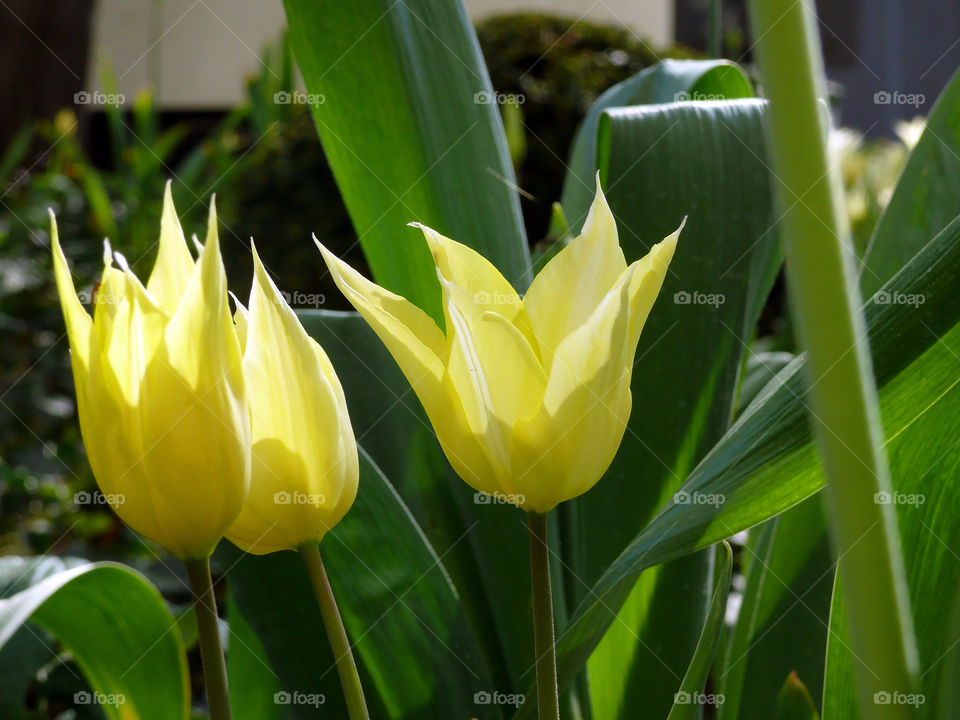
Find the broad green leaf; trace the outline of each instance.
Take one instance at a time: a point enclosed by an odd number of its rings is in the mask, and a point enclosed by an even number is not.
[[[933,237],[948,225],[960,212],[960,71],[954,75],[930,112],[925,130],[909,158],[886,209],[877,226],[862,259],[860,283],[865,296],[871,295],[897,272]]]
[[[736,626],[722,662],[715,673],[715,681],[725,698],[717,713],[720,720],[768,720],[771,707],[777,704],[777,694],[782,678],[793,672],[806,680],[814,697],[821,699],[829,617],[834,575],[834,565],[820,497],[812,497],[752,531],[744,550],[743,563],[746,568],[746,584]]]
[[[666,720],[694,720],[701,716],[705,688],[721,633],[724,627],[725,610],[730,587],[732,568],[732,552],[730,546],[724,541],[717,550],[719,568],[715,578],[709,612],[699,638],[693,658],[676,695],[674,703]]]
[[[819,716],[810,693],[806,686],[799,678],[796,672],[791,672],[777,696],[776,701],[776,720],[819,720]]]
[[[746,360],[743,376],[736,403],[736,414],[739,415],[757,396],[764,387],[788,364],[794,359],[794,355],[787,352],[763,352],[755,353],[751,351]]]
[[[510,157],[497,103],[468,14],[461,2],[370,0],[335,1],[285,0],[293,50],[306,84],[315,122],[327,157],[377,282],[413,301],[442,323],[439,286],[432,259],[419,231],[405,226],[415,220],[480,251],[521,291],[530,283],[530,261]]]
[[[356,436],[399,493],[443,561],[475,630],[498,690],[505,693],[524,692],[531,676],[526,674],[534,661],[530,583],[516,579],[529,577],[528,539],[524,515],[511,506],[475,503],[476,494],[452,472],[439,447],[435,434],[414,392],[379,339],[360,316],[354,312],[302,311],[299,315],[306,330],[325,348],[342,382]],[[561,563],[555,561],[553,570],[563,569]],[[555,596],[559,597],[561,585],[556,585]]]
[[[571,149],[568,169],[564,184],[562,203],[565,214],[574,233],[579,233],[593,197],[594,189],[593,178],[598,165],[597,148],[597,135],[602,114],[610,108],[694,100],[701,98],[710,100],[748,98],[754,95],[750,82],[740,67],[726,60],[668,60],[662,61],[611,87],[600,96],[591,107],[579,128]]]
[[[689,102],[608,110],[601,118],[598,147],[602,183],[619,227],[621,243],[628,261],[637,259],[687,218],[670,270],[640,338],[632,380],[633,411],[617,457],[600,484],[571,504],[577,516],[578,543],[570,560],[576,603],[586,598],[588,588],[676,490],[699,459],[720,439],[730,424],[745,351],[780,261],[763,142],[763,103],[754,99],[718,103]],[[703,554],[644,575],[590,661],[589,675],[603,678],[590,692],[596,716],[631,718],[639,701],[653,713],[666,715],[694,649],[709,603],[708,555]]]
[[[801,356],[787,366],[760,395],[727,433],[690,474],[682,488],[683,492],[724,497],[718,505],[668,503],[602,575],[578,609],[558,645],[561,684],[570,681],[612,621],[611,612],[620,608],[640,572],[646,568],[693,552],[771,518],[816,493],[824,484],[810,439],[804,403]],[[958,382],[958,356],[952,344],[960,338],[960,286],[960,219],[954,221],[885,286],[886,291],[925,296],[923,304],[879,304],[872,298],[865,310],[888,447],[893,458],[895,438],[938,405],[960,417],[960,408],[951,392]]]
[[[358,664],[372,717],[412,720],[426,716],[500,718],[500,706],[473,703],[475,693],[500,691],[492,683],[484,659],[458,597],[441,563],[402,501],[366,453],[361,451],[360,492],[350,512],[321,543],[321,551]],[[296,704],[297,717],[345,717],[335,666],[319,613],[301,561],[294,552],[242,557],[235,548],[223,549],[236,563],[229,575],[233,596],[244,619],[255,630],[283,689],[293,699],[323,694],[324,704]]]
[[[184,649],[173,618],[160,595],[141,575],[122,565],[111,563],[84,563],[49,574],[61,561],[53,558],[6,558],[0,562],[0,574],[7,589],[18,591],[0,601],[0,653],[10,638],[29,622],[46,630],[69,652],[89,683],[91,690],[78,693],[73,700],[78,705],[98,704],[108,718],[117,720],[131,718],[166,720],[189,717],[190,698]]]

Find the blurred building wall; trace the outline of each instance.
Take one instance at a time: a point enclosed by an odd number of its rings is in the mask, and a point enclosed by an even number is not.
[[[243,98],[244,79],[259,68],[259,55],[264,45],[275,40],[285,25],[282,0],[99,0],[95,17],[87,87],[95,101],[100,85],[100,63],[107,58],[118,78],[118,90],[129,102],[137,91],[151,82],[164,109],[191,110],[212,110],[233,106]],[[471,15],[478,19],[495,13],[534,10],[569,16],[572,23],[581,19],[626,25],[656,48],[671,42],[673,22],[673,0],[466,0]]]

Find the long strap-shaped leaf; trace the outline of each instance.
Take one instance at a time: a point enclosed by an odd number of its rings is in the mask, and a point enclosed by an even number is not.
[[[497,103],[472,25],[462,3],[421,0],[285,0],[292,45],[309,93],[313,114],[324,150],[377,282],[418,304],[442,323],[439,285],[429,252],[419,233],[405,226],[415,220],[480,251],[521,291],[530,281],[530,262],[511,162]],[[322,198],[318,198],[318,212],[323,212]]]
[[[876,692],[912,692],[917,676],[917,655],[900,539],[892,506],[875,502],[876,495],[891,491],[875,383],[853,268],[853,254],[836,167],[831,170],[827,152],[827,129],[821,121],[820,100],[827,94],[813,3],[790,0],[752,0],[750,14],[759,57],[759,66],[770,102],[769,125],[776,184],[783,213],[784,243],[793,314],[807,358],[806,378],[810,405],[810,417],[827,480],[826,506],[840,580],[849,604],[851,648],[864,661],[857,665],[859,704],[866,716],[891,720],[912,717],[910,709],[897,705],[875,706]]]
[[[701,716],[701,699],[713,661],[719,639],[724,627],[725,609],[730,586],[732,567],[732,554],[730,546],[724,540],[718,548],[717,570],[709,611],[692,660],[675,697],[675,702],[666,720],[693,720]]]
[[[186,660],[180,633],[160,594],[138,573],[115,563],[87,563],[46,576],[20,592],[0,601],[0,649],[27,621],[35,623],[50,633],[68,650],[89,681],[92,692],[79,693],[74,699],[78,704],[97,704],[110,719],[172,720],[189,718],[190,700]],[[6,585],[12,575],[36,578],[38,570],[43,575],[44,560],[7,558],[0,567]]]

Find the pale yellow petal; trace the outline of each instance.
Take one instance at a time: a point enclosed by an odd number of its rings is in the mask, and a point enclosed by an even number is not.
[[[410,223],[422,231],[433,256],[436,267],[443,276],[470,295],[477,306],[484,310],[492,310],[514,323],[533,344],[535,354],[539,352],[533,340],[532,328],[520,296],[492,263],[472,248],[450,239],[419,223]]]
[[[93,322],[77,295],[70,270],[59,242],[58,230],[54,213],[50,211],[51,228],[50,233],[56,283],[71,349],[75,378],[78,371],[85,373],[89,366],[90,342]]]
[[[529,315],[545,366],[550,369],[554,353],[562,340],[579,327],[588,319],[601,300],[613,286],[626,268],[624,256],[619,244],[615,221],[600,187],[598,178],[596,195],[581,234],[554,256],[534,279],[524,299],[524,304]]]
[[[483,447],[490,463],[496,473],[503,492],[511,495],[514,472],[509,451],[509,439],[515,423],[535,414],[541,403],[546,385],[546,376],[527,339],[508,319],[475,303],[470,294],[441,276],[448,340],[450,344],[447,371],[461,403],[468,426]]]
[[[447,343],[443,333],[426,313],[402,297],[391,292],[368,280],[316,241],[335,282],[346,298],[363,317],[384,343],[424,405],[436,402],[443,377]]]
[[[250,493],[240,515],[228,532],[228,537],[244,550],[260,553],[281,546],[292,549],[305,542],[317,541],[341,519],[356,497],[358,474],[357,450],[340,384],[323,349],[310,338],[269,277],[254,249],[254,284],[251,292],[248,337],[243,364],[251,404],[253,451]]]
[[[187,245],[173,202],[171,188],[172,182],[168,181],[165,187],[159,243],[156,262],[147,284],[147,290],[168,313],[173,313],[183,293],[192,274],[194,262]]]
[[[525,496],[524,509],[546,512],[557,504],[583,493],[595,484],[607,469],[617,451],[629,417],[631,404],[630,388],[632,352],[628,346],[630,305],[629,290],[634,272],[629,269],[600,302],[588,320],[564,339],[557,348],[541,411],[535,417],[517,424],[511,450],[523,470],[516,480],[517,492]]]
[[[667,238],[653,246],[645,256],[631,265],[634,269],[629,290],[630,308],[629,346],[631,354],[635,351],[644,324],[658,296],[675,251],[679,236],[686,222],[685,217],[679,228]]]

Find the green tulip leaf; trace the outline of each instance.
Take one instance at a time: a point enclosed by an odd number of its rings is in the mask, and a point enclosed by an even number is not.
[[[0,654],[8,641],[29,622],[46,631],[69,652],[89,683],[90,690],[78,691],[72,699],[75,706],[97,705],[110,720],[125,720],[129,718],[167,720],[190,717],[190,694],[185,653],[175,621],[158,592],[141,575],[122,565],[111,563],[71,563],[67,570],[58,558],[6,558],[0,561],[0,583],[4,588],[4,599],[0,599]]]
[[[285,0],[292,47],[307,88],[315,122],[329,162],[376,281],[409,299],[442,323],[439,285],[430,253],[419,232],[406,224],[418,221],[481,252],[519,289],[530,283],[530,261],[510,156],[499,110],[470,20],[462,2],[439,3],[428,0],[354,0],[350,2]]]

